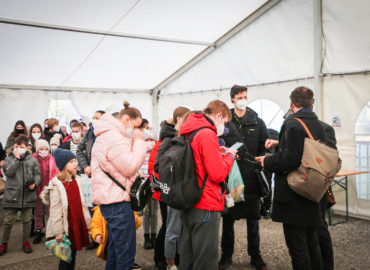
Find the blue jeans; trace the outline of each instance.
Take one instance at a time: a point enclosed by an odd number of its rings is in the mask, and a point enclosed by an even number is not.
[[[108,252],[106,266],[106,270],[131,270],[133,266],[136,250],[135,218],[129,202],[121,202],[108,205],[100,205],[101,212],[107,222],[108,236]]]

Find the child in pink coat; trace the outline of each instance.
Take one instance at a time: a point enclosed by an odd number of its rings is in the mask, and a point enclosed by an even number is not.
[[[36,192],[37,196],[36,208],[34,210],[35,230],[36,236],[34,240],[33,239],[33,244],[39,244],[42,239],[42,230],[45,226],[44,222],[45,220],[45,215],[48,211],[48,207],[44,206],[40,196],[41,191],[43,190],[45,186],[48,186],[49,182],[59,171],[57,168],[54,157],[51,156],[49,152],[50,150],[49,144],[45,139],[40,139],[35,142],[35,147],[36,151],[33,155],[34,158],[36,158],[39,164],[41,173],[41,180],[40,184],[37,188]]]

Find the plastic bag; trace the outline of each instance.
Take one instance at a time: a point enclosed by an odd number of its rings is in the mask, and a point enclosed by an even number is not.
[[[241,202],[244,201],[244,184],[238,165],[236,161],[234,161],[232,168],[229,174],[228,183],[228,188],[230,192],[231,197],[233,198],[235,203]]]
[[[54,239],[49,241],[45,242],[46,247],[51,251],[51,253],[60,259],[68,263],[70,263],[72,260],[72,253],[71,246],[70,248],[71,243],[66,236],[67,235],[63,235],[63,242],[59,242]]]

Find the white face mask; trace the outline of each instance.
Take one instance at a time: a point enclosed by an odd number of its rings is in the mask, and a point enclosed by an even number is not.
[[[242,100],[238,100],[236,101],[236,105],[237,109],[241,110],[242,111],[246,109],[247,105],[247,100],[245,99],[240,99]]]
[[[74,141],[78,141],[81,137],[81,133],[79,132],[72,132],[72,138]]]
[[[149,151],[151,151],[153,148],[155,144],[155,142],[151,141],[146,141],[147,146]]]
[[[144,129],[143,133],[144,135],[144,139],[147,139],[151,137],[152,135],[151,131],[148,129]]]
[[[51,145],[51,150],[54,151],[59,147],[55,145]]]
[[[130,122],[130,127],[125,129],[125,136],[129,138],[132,138],[134,133],[134,129],[132,127],[131,120]]]
[[[59,132],[60,130],[60,126],[56,126],[58,127],[54,127],[53,129],[55,132]]]
[[[217,137],[222,136],[224,132],[225,126],[224,124],[221,124],[217,126]]]
[[[32,137],[36,140],[37,140],[41,137],[41,133],[32,133]]]
[[[92,122],[92,124],[94,127],[97,122],[98,121],[100,120],[97,119],[93,119]]]
[[[40,150],[39,149],[38,154],[41,158],[43,158],[47,157],[49,153],[48,150]]]
[[[25,154],[27,150],[24,148],[17,148],[19,155],[21,156]]]

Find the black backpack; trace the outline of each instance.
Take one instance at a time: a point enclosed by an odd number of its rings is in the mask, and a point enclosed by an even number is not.
[[[156,173],[159,173],[159,180],[153,176],[152,181],[158,184],[160,192],[160,199],[170,207],[181,210],[189,210],[193,208],[195,204],[199,202],[208,177],[207,173],[204,178],[202,186],[200,189],[198,182],[195,169],[196,167],[193,155],[193,151],[191,145],[193,138],[200,129],[199,129],[192,132],[188,138],[184,135],[172,138],[166,145],[162,145],[164,148],[160,155],[156,157],[156,163],[158,164]]]

